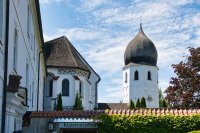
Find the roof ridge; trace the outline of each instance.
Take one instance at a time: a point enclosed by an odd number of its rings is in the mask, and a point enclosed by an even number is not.
[[[77,67],[78,65],[78,64],[75,59],[72,53],[71,48],[69,45],[71,45],[70,41],[68,44],[67,42],[67,45],[69,49],[69,51],[74,62]],[[67,37],[66,39],[65,37],[65,41],[68,41]]]
[[[97,74],[97,72],[90,66],[90,64],[83,58],[83,56],[78,52],[78,50],[72,45],[72,47],[76,51],[77,54],[81,60],[82,59],[83,61],[86,62],[84,63],[88,69],[90,68],[99,77],[99,82],[101,79],[100,76]],[[86,63],[86,64],[85,63]]]

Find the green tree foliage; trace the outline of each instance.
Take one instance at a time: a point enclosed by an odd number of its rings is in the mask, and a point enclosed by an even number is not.
[[[164,98],[162,101],[162,107],[166,108],[167,106],[167,104]]]
[[[131,110],[135,108],[135,106],[133,100],[131,98],[130,102],[130,106],[129,107]]]
[[[144,97],[142,97],[141,102],[141,103],[140,107],[145,108],[146,108],[146,101]]]
[[[139,107],[141,107],[140,99],[138,97],[136,104],[137,109]]]
[[[198,48],[189,48],[189,51],[190,55],[186,57],[186,61],[182,61],[178,64],[173,64],[172,66],[174,70],[174,72],[177,76],[176,77],[172,77],[170,81],[170,86],[166,89],[165,94],[166,92],[166,96],[165,98],[167,102],[170,106],[174,108],[191,107],[200,107],[200,73],[199,75],[200,69],[200,47]]]
[[[161,88],[159,88],[159,99],[163,99],[164,98]]]
[[[159,107],[162,107],[162,103],[164,98],[161,88],[159,90]]]
[[[60,93],[57,98],[57,110],[62,110],[62,95]]]
[[[190,131],[199,130],[200,130],[200,125],[199,127],[200,121],[200,115],[182,116],[162,115],[161,116],[149,115],[143,116],[145,115],[133,115],[129,116],[125,115],[112,115],[102,114],[104,115],[99,116],[98,120],[102,121],[98,123],[98,131],[101,133],[186,133]]]
[[[75,101],[75,105],[73,107],[74,110],[83,110],[83,108],[81,96],[79,92],[77,92],[76,95]]]

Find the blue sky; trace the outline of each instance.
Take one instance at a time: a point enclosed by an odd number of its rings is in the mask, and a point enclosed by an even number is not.
[[[98,88],[98,102],[119,102],[122,98],[122,68],[124,65],[124,52],[127,45],[135,36],[138,31],[141,19],[143,24],[143,29],[146,34],[154,43],[158,52],[159,81],[160,88],[164,91],[169,84],[170,78],[174,76],[171,64],[177,63],[184,59],[184,58],[188,53],[187,49],[189,46],[196,47],[200,46],[200,0],[40,0],[44,37],[45,41],[53,39],[57,37],[65,35],[100,76],[102,80],[101,81]]]

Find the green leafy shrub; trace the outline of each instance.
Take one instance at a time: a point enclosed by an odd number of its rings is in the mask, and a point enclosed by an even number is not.
[[[192,131],[188,133],[200,133],[200,129],[199,131]]]
[[[199,130],[200,128],[200,115],[184,116],[179,116],[165,115],[161,116],[149,115],[146,116],[142,115],[133,115],[129,116],[125,115],[112,115],[104,114],[97,118],[101,121],[98,125],[98,131],[101,133],[186,133],[190,131]]]

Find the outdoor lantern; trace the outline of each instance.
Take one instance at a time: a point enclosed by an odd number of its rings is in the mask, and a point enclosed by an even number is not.
[[[49,122],[48,125],[48,129],[49,131],[53,131],[53,122]]]

